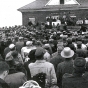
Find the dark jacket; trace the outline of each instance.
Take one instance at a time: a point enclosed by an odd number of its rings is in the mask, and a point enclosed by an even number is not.
[[[62,88],[88,88],[88,78],[85,77],[87,76],[81,75],[83,76],[79,75],[81,76],[77,75],[69,74],[65,74],[63,77],[62,84]]]
[[[24,45],[24,42],[16,42],[16,50],[20,53],[21,53],[21,49]]]
[[[4,50],[4,54],[6,58],[7,53],[11,52],[10,51],[10,48],[8,47],[7,46]]]
[[[61,88],[62,84],[62,76],[66,73],[70,73],[70,75],[73,71],[73,60],[65,60],[65,61],[60,63],[59,65],[58,63],[57,70],[57,74],[56,72],[57,76],[57,85]]]
[[[59,53],[53,57],[50,61],[54,66],[56,72],[57,68],[57,65],[63,61],[64,61],[64,59]]]
[[[18,73],[9,74],[5,79],[5,80],[10,86],[10,88],[18,88],[24,84],[24,82],[28,81],[27,80],[25,74],[21,72],[16,72]]]
[[[87,50],[78,49],[77,48],[76,53],[78,56],[79,57],[84,57],[84,59],[87,55]]]
[[[0,79],[0,88],[11,88],[9,86],[4,80]]]

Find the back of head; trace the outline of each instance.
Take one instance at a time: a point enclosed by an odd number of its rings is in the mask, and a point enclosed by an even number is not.
[[[62,49],[63,51],[64,46],[58,46],[57,49],[58,53],[61,53]]]
[[[11,39],[8,39],[6,43],[8,47],[12,42]]]
[[[9,47],[11,51],[15,50],[15,45],[14,44],[10,44]]]
[[[18,56],[18,52],[17,51],[13,51],[12,54],[12,55],[14,58]]]
[[[76,43],[76,38],[74,36],[72,39],[73,40],[71,41]]]
[[[35,52],[35,55],[36,59],[41,60],[39,59],[43,59],[43,54],[44,56],[45,51],[42,47],[38,47]]]
[[[83,42],[79,41],[77,43],[77,48],[81,48],[82,43]]]
[[[35,62],[35,53],[36,49],[34,49],[30,51],[28,56],[30,59],[30,61]]]
[[[80,74],[84,73],[85,71],[86,60],[82,57],[77,57],[74,61],[74,72]]]
[[[50,45],[48,44],[46,44],[42,47],[45,49],[49,51],[50,49]]]
[[[19,37],[19,41],[23,41],[23,37]]]
[[[81,49],[77,49],[76,51],[76,55],[77,53],[78,57],[81,57],[86,58],[87,54],[86,52]]]
[[[32,41],[27,41],[26,44],[26,46],[32,46]]]
[[[75,46],[72,44],[69,46],[74,52],[76,50]]]
[[[72,51],[70,47],[65,47],[61,52],[61,56],[64,58],[69,58],[73,57],[74,53],[73,49]]]
[[[72,44],[72,39],[70,38],[68,38],[67,41],[68,44]]]

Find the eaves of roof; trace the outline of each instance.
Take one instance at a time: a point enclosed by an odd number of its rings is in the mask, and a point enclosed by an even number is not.
[[[33,2],[18,9],[18,11],[23,12],[28,12],[41,11],[50,11],[63,10],[77,10],[84,9],[88,9],[88,0],[76,0],[78,1],[80,5],[46,5],[49,0],[37,0]]]

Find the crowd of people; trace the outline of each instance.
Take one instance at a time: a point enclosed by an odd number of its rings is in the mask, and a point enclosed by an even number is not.
[[[40,26],[38,23],[35,25],[29,24],[29,26],[28,27],[22,26],[17,26],[8,28],[8,30],[2,30],[0,36],[0,88],[27,88],[25,87],[32,88],[87,88],[88,86],[88,32],[86,27],[82,26],[80,30],[78,31],[68,30],[65,25],[65,27],[63,27],[63,30],[60,30],[58,26],[58,28],[46,29],[46,25],[43,23],[42,22]],[[33,81],[35,81],[40,85],[38,85]],[[26,86],[26,83],[30,83],[28,84]],[[28,82],[31,80],[31,83]]]

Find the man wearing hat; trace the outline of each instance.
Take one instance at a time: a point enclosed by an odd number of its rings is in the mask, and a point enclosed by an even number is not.
[[[0,61],[0,88],[10,88],[10,87],[5,81],[6,76],[7,77],[9,71],[9,67],[7,63],[2,61]]]
[[[73,72],[72,74],[67,74],[69,73],[64,74],[62,82],[62,88],[88,88],[88,79],[85,75],[85,71],[86,61],[84,58],[80,57],[79,57],[75,59],[74,62],[73,69],[74,67]],[[87,74],[87,76],[88,76],[88,75]]]
[[[12,60],[12,57],[10,57],[12,53],[15,49],[15,45],[14,44],[10,44],[9,47],[10,51],[6,54],[5,61],[9,61]]]
[[[16,50],[20,53],[21,53],[21,49],[24,45],[23,37],[19,37],[19,41],[17,42],[16,43],[16,48],[17,46]]]
[[[5,60],[9,65],[12,64],[13,60],[13,58],[12,54],[15,50],[16,52],[16,48],[14,44],[10,44],[9,46],[10,52],[7,53],[5,59]],[[23,60],[22,59],[21,54],[18,53],[17,58],[18,56],[19,60]],[[24,61],[22,61],[22,62],[23,62]]]
[[[12,44],[11,38],[8,38],[6,45],[8,46],[4,49],[4,57],[6,57],[6,54],[10,52],[10,50],[9,45]]]
[[[56,72],[57,68],[57,65],[63,61],[64,61],[64,58],[60,55],[62,54],[60,54],[64,47],[58,46],[57,51],[58,52],[56,52],[52,55],[52,59],[50,61],[54,66]]]
[[[82,47],[81,49],[82,43],[83,42],[79,41],[77,43],[76,55],[77,53],[78,57],[84,57],[84,59],[87,55],[87,50],[85,48],[83,51]]]
[[[35,63],[31,63],[28,65],[29,71],[30,69],[31,78],[40,73],[42,73],[46,74],[46,80],[45,85],[47,85],[47,87],[51,87],[54,83],[55,85],[57,81],[55,72],[53,64],[49,63],[51,62],[45,62],[47,61],[43,59],[43,58],[45,51],[42,47],[38,47],[35,52],[36,63],[35,61]]]
[[[28,41],[27,40],[26,45],[27,46],[23,47],[22,46],[21,53],[23,60],[25,59],[25,53],[29,53],[31,50],[36,49],[35,45],[34,47],[32,41]]]
[[[66,73],[72,73],[73,69],[73,58],[72,58],[74,54],[74,51],[69,48],[70,47],[66,47],[61,51],[61,55],[65,60],[64,61],[58,64],[57,69],[57,74],[56,72],[57,76],[57,83],[60,88],[62,88],[62,76]]]

